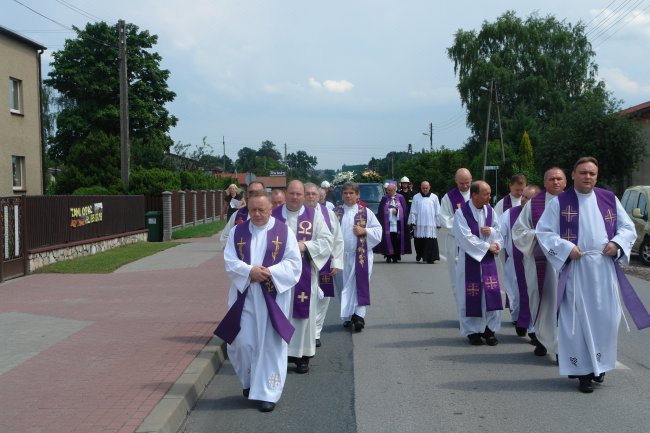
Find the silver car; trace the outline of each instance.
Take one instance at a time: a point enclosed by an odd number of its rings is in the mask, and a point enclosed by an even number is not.
[[[641,260],[645,265],[650,265],[650,224],[647,219],[650,213],[650,186],[634,186],[626,189],[622,198],[621,203],[632,220],[635,225],[637,236],[636,242],[632,248],[632,253],[638,253]]]

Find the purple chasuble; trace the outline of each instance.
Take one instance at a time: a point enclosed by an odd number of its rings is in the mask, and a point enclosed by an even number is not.
[[[237,210],[237,215],[235,218],[235,225],[239,225],[247,221],[248,219],[248,210],[247,206],[241,208]]]
[[[462,205],[466,203],[466,201],[459,189],[456,187],[447,192],[447,195],[450,200],[451,204],[455,213],[455,210],[461,208]]]
[[[357,293],[357,302],[359,306],[365,306],[370,305],[368,254],[367,249],[366,236],[357,236],[357,243],[355,253],[355,278]],[[354,217],[354,225],[358,225],[365,228],[367,223],[367,208],[363,206],[358,206],[358,210]],[[339,206],[334,211],[341,222],[344,212],[343,206]]]
[[[468,254],[465,254],[465,285],[466,307],[466,317],[482,317],[481,294],[485,292],[486,306],[486,311],[503,310],[500,287],[497,270],[495,255],[488,251],[479,263]],[[478,223],[474,218],[469,202],[467,202],[461,208],[463,214],[473,235],[480,237],[480,233]],[[491,207],[486,204],[486,226],[491,226],[493,217],[493,211]]]
[[[509,194],[505,196],[503,203],[502,213],[503,213],[507,210],[512,208],[513,206],[512,200],[510,194]]]
[[[379,207],[380,218],[380,222],[383,231],[381,243],[373,249],[374,252],[387,255],[400,254],[411,254],[410,236],[406,228],[408,217],[408,210],[404,196],[397,194],[391,198],[387,193],[381,200]],[[394,198],[394,206],[397,208],[401,219],[397,221],[397,234],[400,241],[400,245],[393,245],[390,233],[390,223],[391,199]]]
[[[272,326],[285,342],[289,343],[294,332],[294,328],[276,302],[277,291],[272,280],[260,283]],[[230,308],[221,322],[213,333],[231,345],[241,329],[241,320],[245,299],[250,288],[250,286],[243,292],[238,292],[236,300]],[[288,227],[284,224],[276,221],[273,228],[267,231],[267,244],[262,266],[269,267],[276,264],[283,260],[288,232]],[[251,221],[247,221],[235,228],[235,243],[237,247],[239,259],[250,265],[251,261],[251,246],[252,234],[249,227]]]
[[[529,299],[527,289],[523,259],[523,254],[514,244],[511,239],[513,252],[513,256],[509,258],[513,263],[517,280],[518,290],[520,298],[520,309],[517,321],[517,326],[524,328],[528,328],[531,320],[531,314],[529,304]],[[523,208],[521,205],[510,209],[510,230],[513,227]]]
[[[328,274],[330,274],[332,257],[330,257],[319,273],[319,286],[323,292],[326,297],[334,297],[335,295],[333,280],[332,276]],[[317,204],[320,208],[326,223],[333,235],[332,228],[332,223],[330,219],[330,215],[326,206],[322,204]]]
[[[312,296],[311,289],[311,261],[308,254],[304,253],[302,256],[302,271],[301,276],[294,289],[293,310],[292,317],[296,319],[305,319],[309,318],[309,309]],[[296,237],[298,241],[310,241],[313,237],[315,209],[307,206],[303,206],[304,210],[302,214],[297,217]],[[274,208],[271,215],[283,222],[287,222],[281,211],[287,205]]]
[[[564,239],[577,245],[579,230],[579,202],[575,188],[571,188],[558,196],[560,211],[560,236]],[[638,329],[650,328],[650,315],[620,267],[618,261],[614,260],[614,265],[623,301]],[[600,188],[593,188],[599,210],[603,218],[608,240],[612,239],[616,233],[617,220],[615,195],[611,192]],[[557,304],[558,312],[565,293],[569,265],[565,265],[561,271],[558,281],[558,299]]]

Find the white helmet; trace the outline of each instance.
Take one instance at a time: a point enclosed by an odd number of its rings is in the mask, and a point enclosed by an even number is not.
[[[330,183],[326,180],[321,183],[321,188],[328,188],[330,187]]]
[[[408,177],[405,176],[401,178],[400,183],[410,183],[410,181]]]

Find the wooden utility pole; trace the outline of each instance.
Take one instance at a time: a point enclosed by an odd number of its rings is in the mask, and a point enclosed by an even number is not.
[[[227,172],[226,163],[226,159],[225,140],[225,136],[222,136],[223,152],[223,172],[225,173]]]
[[[120,65],[119,69],[120,87],[120,132],[121,154],[121,178],[127,192],[129,188],[130,166],[129,131],[128,87],[126,49],[126,32],[124,20],[118,20],[119,32],[119,49]]]
[[[491,115],[491,108],[493,96],[496,104],[497,114],[497,120],[499,129],[500,139],[500,146],[501,150],[502,162],[505,163],[505,152],[504,147],[502,126],[500,116],[500,112],[497,85],[492,79],[490,82],[490,96],[488,108],[486,127],[486,133],[484,150],[483,169],[483,173],[482,180],[485,180],[486,172],[488,150],[489,136],[490,125]]]
[[[429,131],[428,133],[424,132],[423,135],[425,135],[429,136],[430,142],[430,151],[432,154],[433,150],[433,125],[431,122],[429,125]]]

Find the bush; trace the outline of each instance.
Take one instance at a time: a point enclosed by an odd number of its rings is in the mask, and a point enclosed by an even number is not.
[[[73,191],[72,195],[112,195],[111,191],[106,188],[102,186],[93,186],[89,187],[80,187]]]
[[[204,172],[196,171],[182,171],[180,174],[181,189],[190,190],[221,190],[226,188],[231,183],[229,178],[214,177]]]
[[[156,168],[147,169],[137,168],[131,174],[129,185],[131,194],[140,194],[152,196],[160,195],[164,191],[178,191],[181,187],[181,179],[179,173],[164,169]]]

